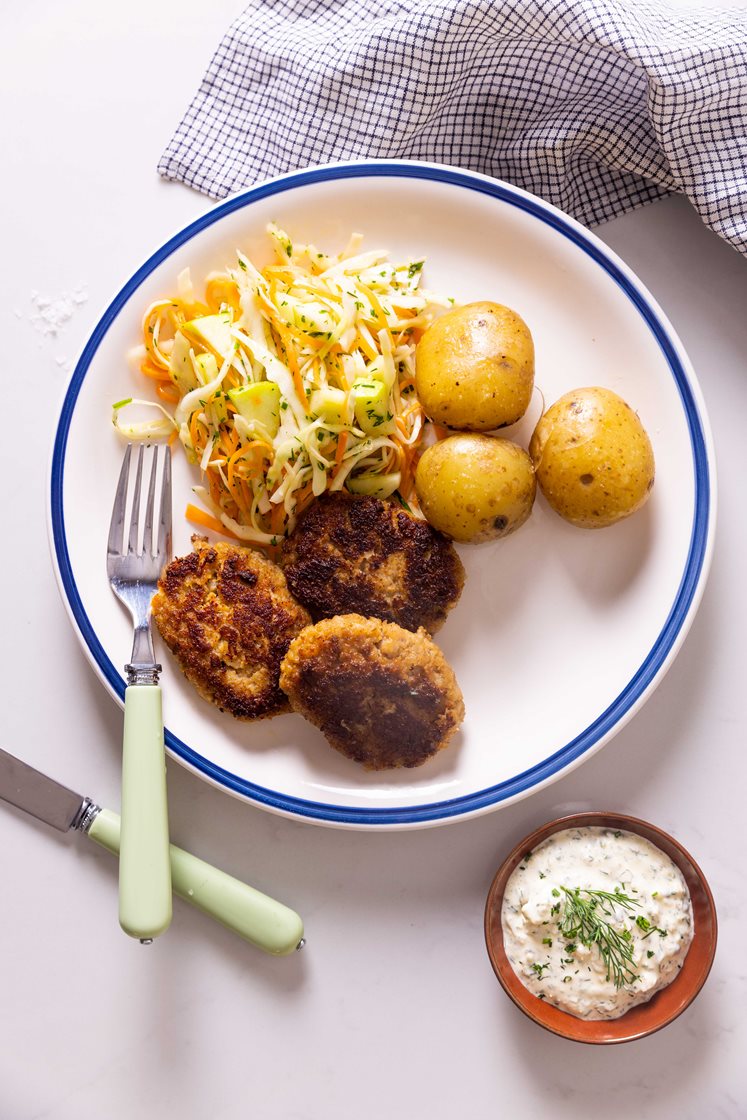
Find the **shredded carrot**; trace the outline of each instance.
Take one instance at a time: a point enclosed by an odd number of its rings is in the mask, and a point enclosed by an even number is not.
[[[230,486],[234,485],[234,476],[238,465],[249,459],[253,460],[247,465],[249,477],[262,474],[262,463],[265,458],[271,461],[274,454],[272,447],[262,440],[257,439],[237,449],[228,460],[226,467],[226,474]],[[240,478],[245,479],[244,474]]]
[[[152,366],[165,371],[169,370],[169,357],[160,349],[159,342],[166,340],[161,337],[164,328],[168,331],[171,338],[184,320],[184,315],[178,300],[161,300],[154,303],[146,310],[143,320],[143,341]]]
[[[199,422],[197,409],[191,413],[189,420],[189,429],[190,437],[195,453],[200,455],[204,449],[206,436],[202,427]]]
[[[253,540],[254,536],[280,540],[315,497],[312,482],[301,485],[296,462],[308,473],[319,454],[327,462],[326,487],[337,477],[338,486],[349,468],[365,477],[398,473],[403,497],[412,492],[424,415],[414,392],[414,378],[405,372],[389,391],[388,410],[396,419],[383,431],[361,431],[354,415],[337,424],[322,408],[310,408],[311,391],[341,390],[348,395],[356,378],[374,361],[380,369],[383,343],[413,354],[414,343],[432,318],[427,294],[416,293],[417,284],[388,281],[369,283],[362,267],[345,268],[344,261],[357,254],[359,237],[338,255],[329,256],[310,246],[295,246],[285,233],[272,225],[268,230],[274,242],[275,262],[258,269],[239,256],[245,275],[232,268],[207,275],[203,299],[198,300],[180,278],[181,297],[155,300],[144,313],[141,370],[168,412],[182,403],[187,390],[173,379],[171,365],[174,339],[187,341],[194,359],[211,352],[222,365],[221,390],[185,412],[176,432],[164,423],[170,444],[181,438],[191,463],[205,461],[203,481],[209,513],[190,505],[187,518],[222,535],[238,538],[275,556],[278,547]],[[246,440],[246,426],[233,420],[237,411],[228,391],[265,379],[272,380],[280,390],[282,411],[277,436]],[[233,328],[225,343],[217,336],[213,347],[194,320],[224,311]],[[287,370],[265,368],[260,356],[265,346]],[[219,522],[223,515],[240,523],[239,533],[232,533]],[[282,485],[285,500],[268,505],[265,498]],[[438,426],[439,439],[448,433]]]
[[[211,498],[215,504],[219,504],[222,492],[222,482],[218,470],[208,465],[206,472],[206,477]]]
[[[410,449],[406,446],[397,443],[398,467],[400,474],[400,484],[398,488],[401,494],[405,497],[411,488],[412,477],[411,470],[411,460]]]
[[[312,483],[307,483],[298,493],[296,503],[295,511],[297,515],[304,511],[314,498]]]
[[[375,319],[378,329],[388,329],[386,315],[376,294],[367,286],[360,284],[360,288],[371,305],[371,309],[374,313]]]
[[[343,389],[347,393],[352,386],[346,375],[343,364],[341,360],[342,353],[342,349],[337,342],[329,350],[327,356],[332,358],[335,363],[335,375],[339,383],[339,387]]]
[[[156,394],[162,399],[170,403],[174,404],[178,403],[180,396],[177,388],[172,383],[162,382],[156,386]]]
[[[244,384],[244,380],[239,372],[232,368],[226,374],[223,379],[222,386],[223,390],[227,392],[229,389],[236,388]],[[235,409],[231,408],[232,413],[236,411]]]
[[[206,284],[206,302],[213,313],[219,312],[222,306],[228,303],[236,312],[240,312],[240,296],[237,284],[227,276],[219,274],[210,277]]]
[[[156,365],[152,359],[146,358],[141,365],[141,370],[144,375],[149,378],[161,382],[170,382],[171,378],[170,369]]]
[[[412,494],[414,485],[414,475],[408,474],[401,482],[399,489],[400,494],[405,500],[409,500]]]
[[[233,427],[228,428],[224,424],[220,431],[220,444],[227,457],[234,453],[239,445],[239,438],[238,434]]]
[[[273,504],[270,514],[270,531],[274,534],[278,534],[282,533],[285,513],[281,503]]]
[[[365,354],[372,361],[378,356],[378,352],[369,340],[368,340],[360,330],[357,333],[356,344]]]
[[[294,272],[285,265],[268,265],[263,270],[262,274],[267,279],[271,279],[278,280],[290,286],[294,283],[296,278]]]
[[[237,478],[237,482],[239,493],[241,497],[241,504],[240,508],[248,514],[250,514],[254,498],[253,490],[249,485],[247,481],[242,478]]]
[[[199,525],[236,540],[235,534],[214,517],[193,504],[189,503],[186,507],[185,515],[187,520],[193,524]]]
[[[263,303],[270,317],[272,325],[278,335],[287,359],[287,363],[292,375],[295,389],[301,401],[306,401],[306,393],[304,384],[300,374],[300,368],[297,351],[295,347],[290,329],[277,312],[272,302],[263,296]],[[276,283],[270,283],[270,294],[273,301],[276,297]]]
[[[231,497],[240,511],[247,513],[251,510],[251,499],[246,493],[244,488],[242,488],[241,481],[232,473],[230,479],[226,471],[225,485]]]
[[[348,431],[344,431],[339,434],[335,456],[335,465],[339,468],[345,453],[348,443],[349,435]]]

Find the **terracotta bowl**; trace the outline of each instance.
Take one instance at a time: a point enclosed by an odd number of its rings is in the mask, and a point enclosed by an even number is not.
[[[610,1044],[631,1041],[654,1033],[670,1023],[682,1013],[696,997],[708,977],[715,954],[717,938],[717,920],[713,897],[703,874],[688,852],[671,836],[651,824],[627,815],[608,812],[585,812],[557,819],[536,830],[513,849],[498,870],[488,894],[485,913],[485,934],[488,953],[495,973],[504,990],[520,1010],[540,1026],[567,1039],[592,1044]],[[583,826],[598,826],[629,831],[643,836],[671,858],[683,874],[691,896],[694,921],[694,937],[682,968],[670,985],[660,991],[648,1002],[634,1007],[618,1019],[591,1021],[581,1020],[541,1000],[526,988],[515,973],[505,953],[501,919],[502,902],[507,881],[527,851],[533,850],[556,831]]]

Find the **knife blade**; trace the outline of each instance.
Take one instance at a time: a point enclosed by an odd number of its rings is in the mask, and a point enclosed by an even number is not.
[[[259,948],[273,955],[282,956],[290,954],[304,944],[302,920],[296,912],[259,891],[172,844],[170,848],[172,888],[185,901],[213,918]],[[61,832],[73,829],[81,832],[113,854],[119,854],[120,822],[117,813],[99,806],[89,798],[70,789],[0,748],[0,798]]]

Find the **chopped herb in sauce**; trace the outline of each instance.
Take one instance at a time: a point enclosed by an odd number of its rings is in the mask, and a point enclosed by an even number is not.
[[[527,852],[506,885],[502,915],[505,949],[523,983],[537,996],[582,1019],[613,1019],[648,999],[678,974],[692,938],[692,909],[685,881],[675,864],[650,842],[622,830],[618,837],[611,830],[593,826],[556,833],[534,851],[534,865],[529,865]],[[662,939],[662,949],[655,952],[644,943],[655,933]],[[651,897],[654,885],[660,900]]]

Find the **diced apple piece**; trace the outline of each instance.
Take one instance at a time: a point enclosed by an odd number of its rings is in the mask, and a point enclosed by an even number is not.
[[[228,395],[238,412],[247,422],[258,430],[258,434],[266,434],[272,440],[277,434],[280,422],[280,389],[274,382],[264,381],[229,390]]]
[[[201,354],[195,357],[195,363],[198,369],[200,383],[204,385],[215,379],[218,374],[218,366],[216,358],[211,354]]]
[[[228,312],[221,312],[217,314],[200,317],[183,324],[182,330],[189,337],[205,346],[210,350],[222,361],[234,351],[234,341],[231,334],[232,320],[232,314]]]
[[[331,386],[327,386],[313,391],[310,400],[310,406],[312,414],[323,419],[329,424],[340,425],[347,423],[348,415],[347,395],[343,390]]]
[[[365,378],[371,380],[380,380],[386,387],[388,391],[392,389],[393,379],[387,373],[387,365],[381,355],[371,361],[366,368],[365,374]]]
[[[285,312],[289,319],[299,330],[312,335],[325,335],[331,333],[336,325],[333,317],[329,309],[319,302],[301,298],[291,293],[278,294],[277,301],[279,306]]]
[[[367,434],[384,434],[392,430],[393,420],[388,407],[389,391],[385,383],[377,378],[366,378],[357,379],[353,384],[354,408],[357,425]]]

